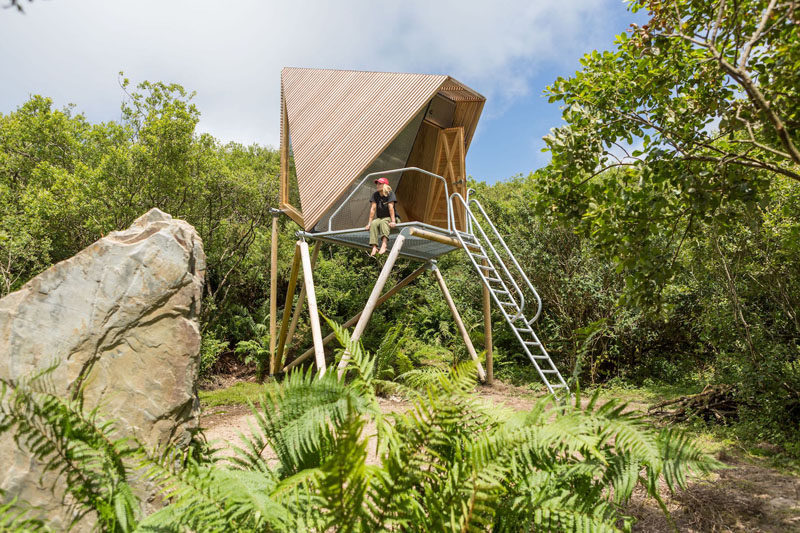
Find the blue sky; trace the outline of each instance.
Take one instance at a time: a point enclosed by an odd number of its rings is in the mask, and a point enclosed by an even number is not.
[[[199,128],[225,141],[278,145],[279,73],[283,66],[356,69],[449,74],[486,95],[488,101],[467,159],[467,171],[476,178],[492,182],[534,170],[549,161],[540,138],[560,122],[560,110],[542,96],[542,90],[558,76],[568,76],[578,68],[581,53],[612,47],[614,36],[626,30],[631,22],[642,23],[644,15],[628,13],[622,0],[577,0],[543,1],[405,0],[401,2],[362,0],[276,2],[256,0],[207,1],[203,0],[80,0],[34,0],[22,16],[10,10],[0,10],[0,31],[7,46],[0,58],[0,114],[12,111],[34,93],[52,97],[59,107],[71,102],[92,121],[117,120],[123,94],[117,82],[119,70],[136,82],[144,79],[177,82],[197,92],[196,102],[203,115]]]

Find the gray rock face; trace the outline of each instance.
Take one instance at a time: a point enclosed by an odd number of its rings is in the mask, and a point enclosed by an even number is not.
[[[199,236],[192,226],[155,208],[136,220],[129,229],[109,234],[71,258],[57,264],[30,281],[18,291],[0,299],[0,376],[15,379],[60,362],[51,377],[57,391],[66,394],[83,385],[86,409],[99,405],[104,418],[114,420],[118,431],[135,436],[149,446],[188,440],[189,430],[196,427],[199,407],[196,390],[199,363],[200,333],[198,323],[206,259]],[[6,435],[0,438],[0,486],[7,498],[15,496],[41,508],[44,515],[65,525],[60,497],[39,484],[40,467]]]

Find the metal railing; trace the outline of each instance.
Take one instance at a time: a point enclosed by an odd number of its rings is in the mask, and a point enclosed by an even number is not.
[[[469,234],[472,234],[472,221],[469,217],[465,217],[466,219],[465,224],[466,222],[466,229]],[[466,203],[469,204],[470,199],[471,195],[475,193],[475,189],[471,187],[467,189],[466,194]]]
[[[469,234],[474,235],[472,231],[474,227],[478,228],[484,240],[488,245],[511,282],[520,298],[519,312],[517,317],[522,316],[525,303],[525,298],[523,292],[506,266],[505,262],[500,255],[484,230],[480,222],[475,216],[469,206],[475,204],[494,235],[500,243],[519,274],[537,301],[537,310],[535,316],[526,322],[529,326],[538,319],[542,311],[542,302],[540,297],[503,238],[477,199],[471,198],[467,201],[458,193],[452,193],[449,203],[453,203],[456,199],[463,205],[468,222]],[[452,214],[452,210],[448,207],[448,212]],[[460,241],[462,237],[457,233]]]
[[[400,173],[408,171],[416,171],[421,173],[438,179],[442,181],[445,189],[445,198],[449,198],[449,193],[447,183],[443,177],[428,171],[415,167],[406,167],[404,168],[374,172],[365,176],[331,215],[328,221],[328,232],[332,231],[332,222],[334,218],[360,188],[366,180],[374,176],[379,176],[383,175]],[[447,229],[448,233],[452,233],[451,219],[451,202],[447,201]]]

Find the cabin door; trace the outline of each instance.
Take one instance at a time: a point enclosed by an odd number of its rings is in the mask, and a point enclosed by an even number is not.
[[[463,127],[454,127],[440,130],[438,137],[433,168],[433,172],[441,176],[446,180],[448,194],[459,193],[466,199],[465,148]],[[441,227],[447,227],[447,204],[450,199],[446,197],[443,183],[437,179],[433,179],[426,210],[425,222]],[[465,227],[465,213],[460,204],[456,204],[454,213],[456,222],[456,228],[462,231]]]

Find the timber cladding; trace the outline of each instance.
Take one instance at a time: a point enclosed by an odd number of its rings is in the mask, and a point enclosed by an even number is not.
[[[454,103],[451,128],[442,128],[428,121],[422,121],[406,166],[417,166],[443,175],[449,183],[465,179],[463,161],[478,122],[485,100],[483,96],[445,75],[412,74],[293,68],[284,68],[281,75],[281,208],[308,231],[326,214],[337,207],[345,194],[392,142],[434,98],[446,98]],[[406,172],[396,190],[406,220],[435,221],[440,226],[446,201],[440,181]],[[301,206],[290,206],[288,187],[290,147],[294,158]],[[443,131],[460,129],[458,147],[454,146],[451,137],[440,139]],[[449,177],[441,173],[451,170]]]

